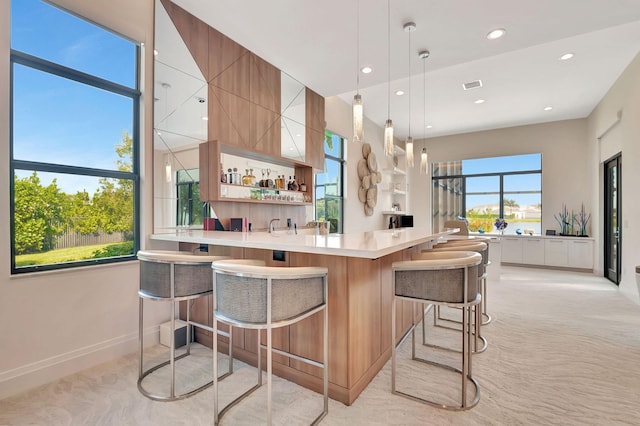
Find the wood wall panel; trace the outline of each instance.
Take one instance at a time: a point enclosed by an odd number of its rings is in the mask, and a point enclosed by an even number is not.
[[[398,261],[404,260],[405,255],[401,252],[397,252],[381,258],[381,285],[380,289],[381,295],[381,308],[380,312],[381,320],[381,353],[391,348],[392,335],[391,330],[392,323],[391,318],[391,312],[394,294],[393,295],[392,276],[392,263]],[[396,330],[400,330],[402,326],[398,325]]]
[[[305,160],[317,171],[322,171],[324,168],[324,153],[325,135],[324,131],[318,131],[307,127],[305,133]]]
[[[250,103],[249,138],[251,149],[268,155],[274,157],[279,157],[281,153],[281,143],[280,139],[281,129],[281,119],[279,114],[254,103]]]
[[[209,31],[210,27],[204,22],[184,10],[169,0],[161,0],[161,2],[177,30],[194,59],[200,70],[205,78],[209,75]]]
[[[305,98],[306,100],[305,119],[306,129],[305,135],[306,147],[306,162],[312,165],[315,169],[322,170],[324,167],[324,137],[326,125],[325,118],[325,99],[309,88],[306,88]]]
[[[329,381],[342,387],[347,387],[348,381],[348,338],[349,334],[348,311],[347,258],[334,256],[319,256],[302,253],[290,253],[290,266],[323,266],[328,268],[328,310],[329,320],[328,329],[329,339],[328,343],[329,357]],[[322,343],[321,321],[318,321],[317,314],[301,322],[290,326],[290,344],[291,352],[295,354],[313,354],[317,359],[321,359]],[[291,360],[289,365],[301,371],[308,371],[318,376],[320,370],[311,368],[305,364],[295,360]]]
[[[245,99],[249,99],[250,87],[250,74],[249,70],[250,60],[249,51],[245,48],[222,34],[213,28],[209,27],[208,37],[209,51],[208,64],[209,62],[209,73],[205,74],[208,82]]]
[[[209,107],[208,136],[210,140],[216,140],[222,143],[252,150],[251,137],[248,124],[250,121],[250,103],[249,101],[212,85],[209,85]]]
[[[279,116],[281,112],[281,81],[280,70],[258,56],[252,53],[250,55],[250,86],[251,90],[250,97],[251,102],[275,113]]]
[[[221,66],[215,60],[230,62],[210,77],[209,84],[250,102],[250,76],[251,60],[249,52],[242,48],[242,54],[236,57],[238,52],[225,53],[224,51],[220,52],[223,58],[218,58],[218,52],[214,51],[210,51],[210,61],[213,67]],[[225,45],[222,49],[226,48],[230,48]],[[232,62],[229,60],[235,58]]]
[[[326,127],[325,116],[325,99],[314,91],[306,87],[305,100],[306,98],[306,115],[305,119],[307,127],[317,131],[324,132]]]
[[[380,263],[379,259],[374,260],[357,258],[348,258],[347,263],[349,302],[349,317],[348,321],[349,327],[353,332],[349,333],[349,387],[353,386],[364,374],[371,365],[377,360],[380,355],[381,320]]]

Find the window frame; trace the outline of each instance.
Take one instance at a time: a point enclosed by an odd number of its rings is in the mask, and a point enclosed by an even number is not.
[[[522,170],[507,172],[485,173],[474,173],[470,174],[458,173],[446,175],[431,176],[432,182],[432,189],[436,182],[451,179],[461,179],[461,211],[459,216],[466,217],[467,207],[467,195],[498,195],[499,199],[499,207],[498,218],[505,218],[505,209],[504,203],[505,195],[514,194],[540,194],[540,199],[542,203],[542,167],[540,169]],[[512,191],[504,191],[504,177],[518,175],[531,175],[537,173],[540,177],[540,190]],[[498,192],[494,191],[486,192],[467,192],[467,178],[477,178],[480,177],[499,177],[499,188]],[[433,221],[434,215],[434,194],[432,190],[431,203],[431,215]],[[542,166],[542,154],[540,154],[541,166]],[[542,213],[540,222],[542,230]],[[500,158],[498,157],[485,157],[488,158]],[[435,167],[432,166],[432,170],[435,171]]]
[[[342,233],[344,226],[344,168],[346,161],[344,158],[344,153],[346,138],[336,133],[326,130],[325,131],[325,138],[329,135],[336,136],[339,140],[341,145],[339,151],[340,157],[335,156],[327,153],[327,149],[326,138],[324,144],[324,163],[328,159],[339,163],[339,179],[340,181],[339,196],[327,194],[327,183],[322,184],[318,184],[316,175],[314,186],[314,216],[318,221],[318,210],[317,206],[319,201],[316,197],[318,187],[324,187],[324,211],[327,212],[327,199],[336,200],[340,202],[340,215],[336,233]]]
[[[135,44],[135,76],[134,87],[129,87],[71,68],[14,49],[10,49],[9,68],[9,162],[10,184],[9,192],[10,218],[10,258],[12,275],[42,271],[56,270],[135,260],[140,244],[140,113],[141,93],[140,89],[141,55],[141,45],[108,29],[106,30]],[[17,170],[66,174],[124,180],[133,182],[133,251],[130,255],[73,261],[67,262],[16,267],[15,230],[15,174]],[[77,82],[115,94],[130,98],[132,103],[132,172],[126,172],[115,170],[30,161],[14,159],[14,65],[20,65],[59,77]],[[100,28],[105,28],[81,17],[72,15]]]

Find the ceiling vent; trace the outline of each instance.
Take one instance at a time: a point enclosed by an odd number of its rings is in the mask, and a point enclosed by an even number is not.
[[[474,80],[476,81],[466,82],[468,83],[463,83],[463,86],[464,90],[469,90],[482,87],[482,81],[480,80]]]

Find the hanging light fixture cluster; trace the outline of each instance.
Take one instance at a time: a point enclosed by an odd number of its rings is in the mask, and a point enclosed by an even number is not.
[[[408,99],[409,97],[409,118],[408,135],[405,143],[406,157],[407,167],[414,167],[414,154],[413,139],[411,135],[411,97],[412,93],[411,88],[411,33],[416,30],[416,24],[413,22],[407,22],[403,27],[404,31],[408,33],[409,43],[408,42],[409,50],[409,83],[408,88],[409,94]]]
[[[392,157],[394,149],[393,133],[394,133],[393,125],[392,121],[390,117],[390,78],[391,80],[390,71],[390,52],[391,48],[390,39],[390,0],[388,0],[388,67],[388,119],[386,120],[384,134],[384,152],[387,157]]]
[[[360,71],[359,50],[359,0],[357,2],[357,22],[356,26],[357,40],[356,44],[357,56],[357,61],[356,73],[357,77],[356,86],[356,93],[354,97],[352,106],[353,120],[353,138],[354,142],[360,143],[364,141],[363,121],[364,119],[364,108],[361,96],[359,92],[359,75]]]
[[[423,82],[424,86],[423,103],[423,146],[421,154],[420,173],[422,175],[428,175],[428,156],[425,144],[426,138],[426,59],[430,56],[430,52],[427,50],[423,50],[418,53],[419,58],[423,60]]]

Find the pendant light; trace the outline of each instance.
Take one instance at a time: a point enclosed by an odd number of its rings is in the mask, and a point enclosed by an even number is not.
[[[388,118],[385,123],[384,140],[384,152],[387,157],[392,157],[394,149],[393,132],[393,125],[392,121],[390,117],[390,54],[391,47],[390,49],[390,0],[388,0],[388,67]]]
[[[353,122],[353,140],[358,143],[363,142],[364,137],[363,132],[363,119],[364,119],[362,98],[359,92],[359,75],[360,71],[359,69],[360,65],[359,60],[359,0],[357,2],[357,22],[356,26],[357,40],[356,47],[357,45],[357,65],[356,72],[357,78],[356,93],[354,97],[352,106]]]
[[[428,156],[425,144],[426,144],[426,59],[430,56],[430,52],[427,50],[423,50],[418,53],[419,58],[423,60],[423,81],[424,85],[423,106],[423,146],[421,154],[420,175],[428,175]]]
[[[409,118],[408,135],[405,144],[406,156],[406,160],[407,168],[414,166],[414,152],[413,139],[411,135],[411,97],[412,93],[411,88],[411,33],[416,30],[416,24],[413,22],[408,22],[403,26],[404,31],[409,34],[409,44],[408,42],[409,50],[409,83],[408,87],[409,95]]]

